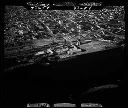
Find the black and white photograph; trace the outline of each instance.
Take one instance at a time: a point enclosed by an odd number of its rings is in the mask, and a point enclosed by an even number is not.
[[[3,29],[3,33],[1,37],[1,73],[2,85],[0,88],[0,93],[1,101],[4,106],[3,108],[12,107],[20,107],[24,108],[29,107],[51,107],[49,108],[72,107],[82,108],[89,107],[118,107],[122,108],[125,104],[126,90],[125,77],[126,79],[126,43],[125,24],[127,3],[112,1],[108,3],[102,2],[87,2],[74,1],[70,2],[58,1],[48,1],[44,0],[40,1],[24,1],[18,0],[17,1],[9,0],[3,1],[1,7],[3,7],[1,15],[3,19],[1,29]]]

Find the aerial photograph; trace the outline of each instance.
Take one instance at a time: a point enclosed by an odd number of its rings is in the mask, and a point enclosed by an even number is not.
[[[17,1],[16,3],[7,3],[4,7],[4,17],[3,52],[3,81],[4,83],[1,92],[5,105],[14,106],[18,107],[23,105],[25,107],[79,107],[89,107],[118,106],[122,105],[123,96],[125,96],[124,88],[125,68],[125,50],[126,46],[125,29],[125,6],[121,4],[115,5],[117,4],[108,5],[101,2],[57,2],[29,2],[21,3]]]

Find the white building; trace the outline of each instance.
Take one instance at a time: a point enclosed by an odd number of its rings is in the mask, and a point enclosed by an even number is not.
[[[80,49],[79,49],[75,46],[73,44],[73,48],[69,49],[68,54],[72,54],[76,52],[80,52],[82,50]]]

